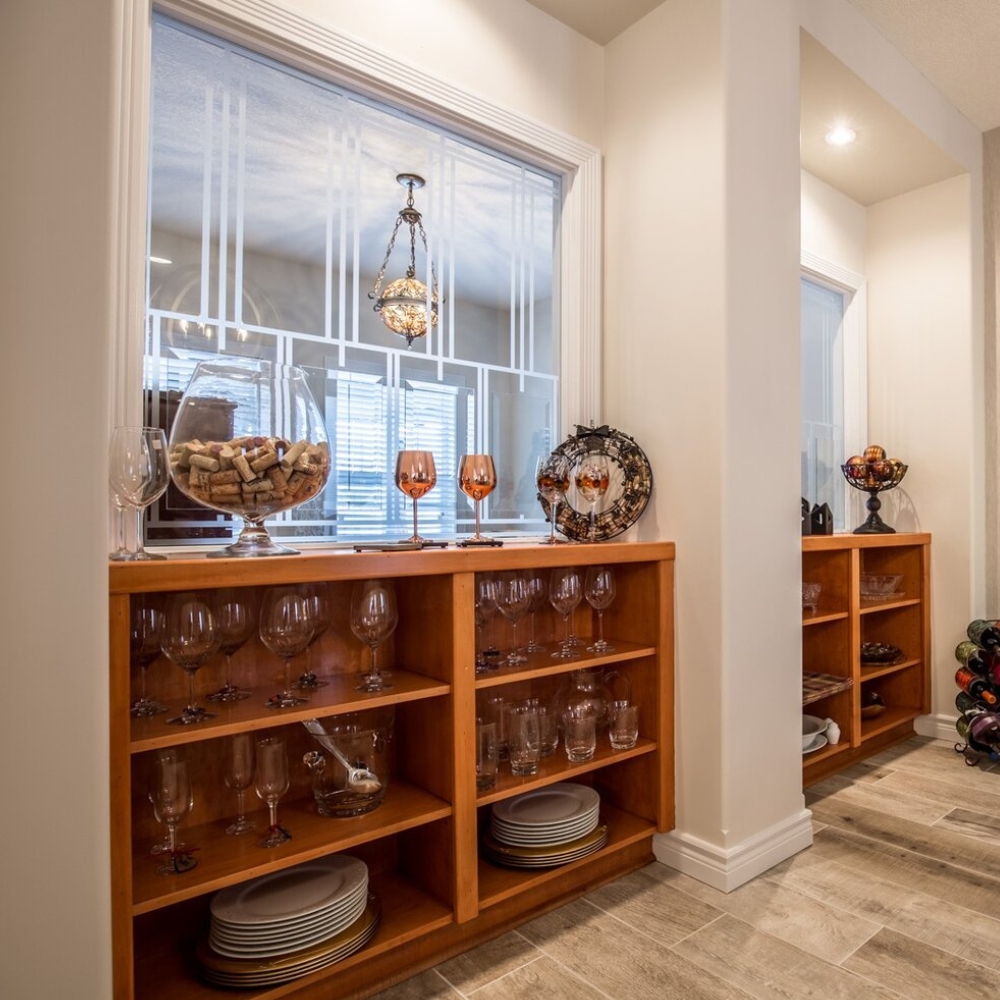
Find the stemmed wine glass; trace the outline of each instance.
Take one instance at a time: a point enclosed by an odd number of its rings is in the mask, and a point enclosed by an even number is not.
[[[413,511],[413,535],[404,542],[418,544],[422,544],[428,541],[420,536],[417,529],[417,501],[435,486],[437,478],[433,455],[430,451],[402,450],[398,452],[395,473],[395,483],[401,491],[412,499]]]
[[[475,666],[477,674],[497,667],[498,650],[487,646],[486,627],[497,613],[496,590],[496,582],[491,574],[481,573],[475,576],[475,600],[474,605],[475,627],[479,637],[479,649],[476,655]]]
[[[244,802],[245,792],[254,782],[255,755],[251,733],[239,733],[232,736],[227,743],[226,751],[224,781],[227,787],[236,792],[237,798],[237,817],[225,830],[226,835],[238,835],[253,831],[256,827],[255,822],[246,816]]]
[[[198,861],[190,853],[183,850],[177,843],[177,827],[183,817],[189,813],[193,805],[192,793],[186,763],[174,754],[167,754],[158,758],[153,781],[149,796],[157,820],[166,826],[168,839],[162,851],[166,856],[164,863],[156,869],[157,874],[166,875],[180,874],[194,868]]]
[[[370,664],[368,672],[362,675],[362,681],[355,690],[369,692],[379,692],[392,687],[379,671],[376,654],[377,647],[391,635],[397,625],[398,617],[395,592],[391,581],[379,580],[369,580],[357,583],[353,589],[350,612],[350,624],[353,634],[370,647]]]
[[[588,541],[596,541],[596,506],[608,489],[610,474],[607,456],[595,452],[584,456],[576,467],[574,475],[577,489],[590,506]]]
[[[323,582],[300,585],[299,589],[306,603],[307,612],[314,628],[306,650],[307,668],[299,677],[293,687],[302,690],[313,690],[327,685],[327,681],[321,680],[308,664],[311,652],[320,636],[328,629],[332,619],[332,610],[329,587]]]
[[[474,501],[475,513],[475,534],[460,544],[493,544],[493,540],[480,534],[480,504],[495,488],[498,483],[493,458],[487,454],[466,454],[461,456],[458,472],[458,483],[461,490]]]
[[[131,559],[132,555],[126,544],[125,517],[125,511],[129,505],[109,483],[109,492],[114,511],[114,539],[115,549],[108,555],[109,561],[127,561]]]
[[[527,658],[517,645],[517,625],[529,607],[530,600],[526,578],[521,573],[512,571],[502,572],[497,580],[496,601],[498,609],[505,619],[512,624],[512,646],[505,660],[506,665],[516,665],[527,662]]]
[[[533,571],[527,578],[527,584],[529,599],[528,613],[529,617],[529,641],[525,648],[526,653],[544,652],[545,647],[536,639],[536,614],[548,604],[548,577],[537,571]]]
[[[555,453],[538,457],[536,464],[536,485],[539,493],[549,504],[550,535],[546,544],[560,544],[564,541],[556,537],[558,507],[564,500],[570,484],[570,472],[569,463],[565,456]]]
[[[585,580],[584,593],[586,600],[597,613],[598,619],[598,638],[591,645],[587,646],[587,651],[602,653],[613,652],[615,648],[604,639],[603,628],[603,614],[613,601],[616,594],[615,576],[612,568],[605,566],[590,566],[587,571]]]
[[[138,664],[140,671],[140,696],[131,707],[130,714],[134,717],[146,717],[166,712],[168,707],[149,698],[147,694],[147,668],[161,654],[161,641],[164,625],[164,612],[155,604],[137,597],[132,607],[130,629],[130,659],[132,664]]]
[[[267,832],[258,842],[259,847],[270,848],[280,845],[291,838],[291,834],[279,825],[277,819],[277,804],[289,788],[289,775],[285,745],[283,741],[276,737],[267,737],[257,742],[255,788],[259,798],[267,804],[269,811],[269,826]]]
[[[209,701],[226,702],[242,700],[250,696],[251,691],[242,689],[232,682],[231,663],[233,655],[249,640],[256,627],[255,607],[249,590],[241,588],[222,588],[214,593],[213,600],[217,629],[220,641],[219,647],[225,658],[225,681],[220,689],[207,696]]]
[[[305,650],[311,641],[314,629],[314,621],[310,614],[307,600],[295,586],[268,587],[264,592],[259,621],[259,636],[266,648],[284,661],[284,689],[267,700],[266,707],[273,709],[293,707],[308,701],[308,697],[295,695],[291,687],[291,662],[294,657]]]
[[[165,556],[151,554],[145,551],[142,538],[143,511],[165,492],[169,478],[169,470],[166,434],[159,427],[129,426],[117,426],[113,431],[109,451],[109,477],[110,485],[118,501],[134,508],[136,512],[136,550],[116,557],[128,561],[161,559]]]
[[[549,600],[555,610],[563,617],[566,629],[566,638],[551,655],[558,658],[573,658],[571,618],[582,598],[581,585],[578,573],[574,568],[557,568],[552,571],[549,587]]]
[[[171,724],[186,725],[200,722],[216,717],[196,703],[194,685],[195,675],[204,662],[219,649],[220,639],[215,617],[209,603],[195,592],[185,592],[173,596],[168,603],[161,642],[161,650],[171,661],[180,666],[187,672],[189,681],[189,701],[180,715],[167,721]]]

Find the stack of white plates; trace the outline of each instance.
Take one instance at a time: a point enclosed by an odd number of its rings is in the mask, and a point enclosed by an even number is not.
[[[510,867],[525,868],[546,867],[568,863],[599,849],[607,842],[607,826],[599,823],[600,802],[598,794],[589,787],[574,783],[558,783],[496,803],[492,808],[489,831],[484,834],[482,842],[483,855],[490,860]]]
[[[370,940],[378,926],[379,911],[375,899],[368,891],[368,868],[362,861],[345,855],[335,855],[269,874],[217,893],[210,904],[211,924],[207,935],[198,948],[198,960],[203,976],[216,985],[257,986],[279,983],[336,962],[359,949]]]

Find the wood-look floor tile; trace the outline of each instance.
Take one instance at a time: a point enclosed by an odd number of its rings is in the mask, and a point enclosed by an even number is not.
[[[931,801],[954,807],[965,807],[1000,817],[1000,774],[969,769],[970,773],[982,775],[970,784],[963,781],[964,770],[948,778],[925,774],[919,770],[899,768],[886,777],[880,788],[897,790],[901,792]]]
[[[904,994],[911,1000],[985,1000],[996,993],[996,977],[993,971],[952,955],[889,929],[883,929],[844,963],[844,967]]]
[[[985,841],[995,845],[1000,845],[1000,817],[964,808],[956,808],[950,811],[935,824],[937,828],[950,831],[964,836]]]
[[[985,790],[995,790],[997,774],[989,770],[989,761],[972,767],[965,764],[962,756],[955,752],[953,744],[921,737],[915,737],[900,744],[890,747],[867,759],[869,763],[894,769],[915,770],[925,775],[949,780],[966,782],[970,787],[981,787]]]
[[[675,997],[687,1000],[748,1000],[747,994],[734,990],[719,978],[686,961],[664,945],[603,912],[584,900],[578,900],[531,921],[519,929],[527,938],[547,955],[583,976],[588,982],[613,1000],[664,1000]]]
[[[543,955],[530,963],[506,974],[503,978],[491,982],[468,994],[470,1000],[607,1000],[606,996],[590,985],[576,973],[587,971],[587,965],[581,970],[569,969],[552,959]]]
[[[843,775],[834,775],[805,789],[805,804],[811,809],[820,802],[833,803],[848,808],[853,804],[877,810],[902,819],[931,826],[950,810],[946,804],[909,795],[884,781],[874,783],[857,783]]]
[[[869,982],[842,967],[821,960],[785,942],[768,935],[729,915],[724,916],[675,945],[674,952],[729,983],[734,988],[761,1000],[900,1000],[900,994]]]
[[[439,965],[437,969],[445,979],[463,993],[468,993],[489,982],[500,978],[515,969],[539,958],[540,952],[518,932],[509,932],[486,942]]]
[[[442,979],[432,968],[416,975],[371,997],[370,1000],[461,1000],[462,995]]]

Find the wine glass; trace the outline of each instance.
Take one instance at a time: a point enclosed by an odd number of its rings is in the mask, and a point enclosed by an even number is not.
[[[244,802],[246,789],[253,785],[255,758],[253,742],[250,733],[239,733],[234,735],[227,741],[226,748],[224,780],[227,787],[237,793],[237,817],[225,830],[226,835],[238,835],[253,831],[256,827],[255,822],[246,816]]]
[[[482,573],[475,576],[475,627],[479,637],[479,650],[476,655],[475,664],[477,673],[496,668],[497,649],[486,646],[486,627],[497,612],[496,593],[496,582],[491,574]]]
[[[570,471],[568,459],[561,454],[554,453],[538,457],[536,464],[536,485],[539,493],[549,504],[550,535],[547,544],[560,544],[564,541],[555,536],[559,503],[563,503],[570,484]]]
[[[313,690],[327,685],[327,681],[321,680],[308,664],[310,653],[319,638],[328,628],[332,619],[332,609],[329,588],[325,582],[302,584],[298,588],[306,603],[307,613],[313,625],[313,631],[306,650],[307,668],[299,677],[293,686],[300,690]]]
[[[505,619],[512,624],[512,646],[505,660],[507,665],[516,665],[527,662],[527,658],[517,645],[517,627],[520,620],[527,611],[530,603],[527,581],[520,572],[507,571],[501,573],[497,581],[496,601],[498,609]]]
[[[563,618],[566,629],[566,638],[551,655],[558,658],[570,658],[574,655],[572,643],[571,617],[582,599],[581,583],[577,571],[573,568],[557,568],[552,571],[549,587],[549,600],[553,607]]]
[[[461,456],[458,472],[458,481],[460,489],[473,500],[475,509],[475,534],[470,538],[464,540],[464,544],[493,544],[493,540],[480,535],[480,502],[495,489],[497,482],[495,467],[492,457],[487,454],[466,454]]]
[[[528,653],[542,652],[546,648],[536,640],[536,614],[548,604],[548,578],[539,571],[534,571],[527,578],[527,584],[529,599],[528,613],[529,617],[529,640],[524,651]]]
[[[409,543],[422,544],[429,540],[419,536],[417,528],[417,501],[435,486],[437,478],[433,454],[428,451],[402,450],[398,452],[395,473],[395,483],[401,491],[412,499],[413,511],[413,535],[404,541]]]
[[[109,450],[109,479],[111,488],[118,501],[134,508],[136,515],[136,549],[118,558],[129,561],[163,559],[165,556],[151,554],[145,551],[142,540],[143,511],[165,492],[169,478],[169,471],[166,435],[161,428],[129,425],[114,427]]]
[[[350,612],[350,623],[353,634],[361,641],[369,646],[371,659],[369,671],[362,675],[362,681],[355,690],[369,692],[377,692],[391,688],[379,671],[376,654],[377,647],[393,633],[398,621],[398,616],[395,593],[392,582],[378,579],[358,582],[353,589]]]
[[[114,541],[115,547],[108,557],[110,561],[129,561],[132,555],[126,544],[125,514],[128,504],[109,483],[109,492],[114,511]]]
[[[134,717],[145,717],[162,713],[168,711],[167,707],[149,698],[147,694],[147,668],[161,654],[161,641],[164,625],[164,614],[161,608],[150,600],[137,596],[133,602],[130,618],[130,662],[139,666],[140,673],[140,696],[130,708],[130,715]]]
[[[276,737],[267,737],[258,741],[256,751],[256,764],[255,787],[256,793],[261,800],[267,804],[269,811],[269,826],[267,832],[258,842],[259,847],[270,848],[280,845],[291,838],[291,834],[279,825],[277,819],[277,804],[289,788],[289,775],[285,745],[283,741]]]
[[[170,724],[186,725],[203,722],[216,716],[196,703],[194,684],[195,675],[204,662],[218,650],[220,639],[214,614],[209,603],[195,592],[174,594],[168,603],[161,642],[161,650],[169,659],[187,672],[189,681],[189,699],[180,716],[167,720]]]
[[[167,842],[163,851],[166,856],[164,863],[156,869],[157,874],[166,875],[178,874],[191,870],[197,863],[196,859],[178,845],[176,831],[181,819],[190,812],[193,805],[192,793],[186,763],[173,754],[160,756],[156,762],[153,782],[149,794],[156,819],[167,827]]]
[[[616,593],[615,576],[612,567],[602,566],[592,566],[587,569],[584,588],[584,594],[587,601],[598,614],[598,639],[586,647],[588,651],[601,653],[614,652],[614,646],[605,641],[603,633],[603,612],[614,600]]]
[[[607,490],[610,478],[610,471],[607,456],[597,453],[591,453],[584,456],[576,467],[574,476],[577,489],[590,506],[588,541],[596,541],[596,506]]]
[[[255,611],[250,591],[240,588],[222,588],[213,594],[213,603],[220,642],[219,648],[225,657],[225,680],[222,688],[207,696],[208,700],[226,702],[242,700],[250,696],[251,691],[242,689],[232,682],[231,665],[232,656],[251,638],[256,626]]]
[[[293,586],[268,587],[264,592],[259,621],[259,636],[266,648],[284,660],[284,689],[267,700],[266,707],[273,709],[293,707],[309,700],[294,693],[291,687],[291,662],[294,657],[305,650],[313,637],[314,621],[309,612],[308,602],[299,589]]]

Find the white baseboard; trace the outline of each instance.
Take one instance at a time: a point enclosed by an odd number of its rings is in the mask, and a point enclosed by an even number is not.
[[[956,731],[955,722],[958,716],[957,709],[953,715],[927,715],[921,716],[914,720],[914,730],[918,735],[943,740],[950,743],[963,742]]]
[[[732,848],[721,848],[684,832],[676,830],[653,837],[653,848],[656,859],[672,868],[724,892],[729,892],[789,857],[810,846],[813,840],[811,813],[807,808],[799,813],[767,829]]]

